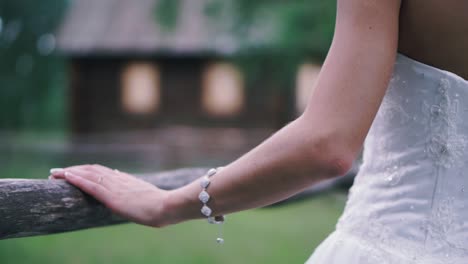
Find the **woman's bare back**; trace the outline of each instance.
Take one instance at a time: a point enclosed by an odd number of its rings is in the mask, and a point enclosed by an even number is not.
[[[398,51],[412,58],[435,67],[455,73],[468,80],[468,1],[464,0],[407,0],[402,2],[400,16],[400,29]]]

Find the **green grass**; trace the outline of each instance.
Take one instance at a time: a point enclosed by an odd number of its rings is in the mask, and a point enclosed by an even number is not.
[[[345,202],[345,194],[337,192],[280,207],[251,210],[229,215],[224,226],[224,237],[226,241],[224,245],[215,244],[219,226],[211,225],[201,220],[186,222],[178,225],[157,229],[131,224],[113,226],[53,235],[5,240],[0,241],[0,264],[42,263],[52,264],[59,263],[173,263],[303,263],[319,243],[332,231]]]

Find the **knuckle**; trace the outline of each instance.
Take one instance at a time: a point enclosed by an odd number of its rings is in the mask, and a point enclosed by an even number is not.
[[[103,171],[101,170],[105,167],[99,164],[93,164],[91,165],[94,170],[100,170]]]

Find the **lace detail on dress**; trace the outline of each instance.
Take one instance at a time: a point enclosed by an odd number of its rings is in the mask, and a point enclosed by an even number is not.
[[[460,165],[464,160],[467,143],[467,138],[464,134],[457,132],[457,124],[460,120],[458,113],[459,101],[457,93],[452,99],[449,95],[448,89],[450,88],[450,83],[448,79],[444,78],[440,80],[440,82],[437,91],[436,102],[430,106],[426,101],[423,105],[423,112],[430,112],[429,125],[431,135],[428,140],[426,146],[426,152],[429,158],[433,161],[435,165],[440,167],[449,168]]]
[[[460,224],[456,219],[457,219],[459,215],[454,206],[455,200],[453,197],[444,197],[440,202],[434,209],[430,217],[430,220],[424,227],[425,230],[434,242],[434,246],[437,248],[451,248],[452,250],[445,252],[446,257],[450,257],[451,253],[460,256],[468,256],[468,251],[466,241],[456,241],[448,235],[459,230]]]
[[[460,104],[465,103],[468,111],[468,91],[468,82],[459,80],[441,71],[418,64],[407,58],[400,57],[381,105],[367,137],[364,152],[364,162],[351,188],[345,210],[337,225],[336,229],[362,239],[361,245],[367,253],[369,261],[364,263],[429,263],[433,264],[465,263],[468,258],[468,212],[460,211],[468,200],[468,196],[462,196],[468,183],[467,167],[468,155],[468,125],[464,124],[468,118],[468,112],[460,111]],[[390,252],[398,257],[398,262],[386,257]],[[456,191],[452,187],[455,181]]]
[[[403,177],[403,172],[401,168],[397,165],[392,165],[394,166],[390,166],[385,169],[385,177],[384,179],[388,186],[392,186],[396,185],[400,182],[402,175]]]
[[[379,216],[374,213],[364,213],[361,220],[366,219],[365,222],[365,228],[361,228],[354,219],[340,219],[338,230],[347,234],[358,237],[361,241],[360,244],[367,253],[366,254],[369,261],[364,263],[394,264],[407,263],[420,264],[423,259],[423,255],[420,253],[424,251],[423,245],[418,245],[407,240],[398,238],[392,230],[390,226],[384,224],[378,221]],[[343,224],[346,221],[352,221],[354,225]],[[390,254],[396,257],[389,258],[385,256]]]
[[[390,81],[383,100],[378,111],[377,115],[387,120],[398,120],[399,124],[403,125],[410,121],[412,118],[406,111],[402,102],[409,103],[410,99],[402,96],[398,94],[397,87],[399,86],[403,89],[407,89],[407,83],[403,80],[397,75],[393,75]]]

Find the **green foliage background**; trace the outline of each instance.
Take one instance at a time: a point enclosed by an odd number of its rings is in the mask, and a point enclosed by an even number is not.
[[[50,34],[54,33],[55,28],[65,9],[68,1],[60,0],[43,0],[39,1],[19,0],[0,0],[0,130],[58,130],[63,129],[64,118],[65,72],[63,60],[47,49],[53,46],[54,39],[50,40]],[[40,52],[40,41],[46,41],[49,37],[47,47]]]
[[[54,52],[45,54],[38,51],[39,40],[48,34],[53,34],[70,0],[44,0],[40,1],[20,0],[0,0],[0,130],[26,131],[63,130],[66,126],[66,67],[63,59]],[[204,12],[214,23],[223,19],[223,11],[227,6],[235,16],[234,22],[226,30],[234,33],[240,41],[242,47],[230,58],[244,69],[248,81],[254,80],[258,73],[267,71],[273,82],[277,82],[277,87],[290,89],[294,84],[295,74],[300,63],[307,60],[321,62],[325,57],[333,36],[336,1],[304,0],[285,1],[281,0],[206,0]],[[181,0],[159,0],[155,13],[155,23],[159,23],[169,30],[177,25],[177,17]],[[273,19],[275,35],[270,42],[259,45],[243,42],[246,34],[266,18]]]
[[[321,63],[326,56],[333,37],[336,9],[336,1],[304,0],[285,1],[281,0],[205,0],[204,13],[215,23],[224,19],[227,8],[234,19],[234,23],[229,23],[225,30],[233,33],[240,42],[240,50],[231,58],[243,68],[247,76],[255,75],[264,65],[273,65],[271,77],[283,87],[290,88],[299,64],[305,61]],[[177,26],[177,19],[180,14],[177,7],[181,0],[161,0],[155,11],[156,20],[168,30]],[[244,40],[248,39],[247,35],[257,27],[261,28],[264,21],[272,22],[274,29],[274,37],[262,45],[256,45]]]
[[[240,40],[246,39],[245,36],[256,27],[261,27],[262,20],[274,22],[275,32],[275,37],[264,46],[257,47],[249,45],[250,43],[244,42],[240,52],[279,58],[283,62],[285,58],[289,59],[322,61],[325,57],[332,40],[334,28],[336,8],[336,1],[304,0],[287,1],[277,0],[205,0],[204,14],[210,18],[213,24],[223,20],[227,9],[229,14],[234,18],[234,23],[230,23],[224,30],[233,32]],[[177,26],[177,19],[180,14],[178,8],[181,0],[160,0],[155,11],[156,20],[168,30]]]

